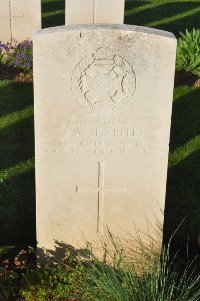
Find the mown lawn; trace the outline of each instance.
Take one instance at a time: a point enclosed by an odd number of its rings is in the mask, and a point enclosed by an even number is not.
[[[144,1],[136,0],[127,0],[126,4],[125,23],[138,25],[156,28],[163,30],[171,31],[178,37],[180,31],[184,31],[187,27],[189,31],[194,27],[200,27],[200,0],[150,0]]]
[[[1,222],[0,231],[0,243],[12,245],[20,244],[21,245],[33,242],[35,239],[35,209],[34,158],[33,103],[33,89],[32,84],[25,84],[6,81],[0,81],[0,169],[0,218]]]
[[[35,241],[35,192],[34,169],[34,138],[33,115],[33,84],[23,84],[6,81],[0,81],[0,196],[0,212],[1,216],[0,245],[33,245]],[[187,86],[175,87],[170,150],[165,223],[165,239],[169,238],[172,233],[184,218],[185,219],[176,236],[175,247],[187,251],[187,245],[189,241],[189,250],[192,255],[197,251],[200,239],[199,235],[200,231],[200,89]],[[153,27],[160,29],[171,31],[178,37],[180,31],[185,31],[185,29],[200,28],[200,0],[186,1],[151,0],[145,1],[130,0],[126,2],[125,23]],[[55,26],[64,24],[64,0],[43,0],[43,27]]]

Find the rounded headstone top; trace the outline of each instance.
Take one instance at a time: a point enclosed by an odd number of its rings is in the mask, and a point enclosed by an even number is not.
[[[150,35],[159,36],[164,38],[168,38],[176,40],[176,38],[173,33],[161,30],[145,27],[132,25],[120,24],[79,24],[75,25],[60,26],[49,28],[43,29],[34,33],[35,36],[46,34],[50,34],[59,32],[63,32],[68,31],[66,32],[80,31],[84,32],[85,31],[91,31],[95,30],[100,31],[108,31],[113,30],[125,32],[133,32],[146,34]]]

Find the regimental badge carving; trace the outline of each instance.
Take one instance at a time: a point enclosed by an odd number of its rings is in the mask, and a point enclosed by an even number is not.
[[[74,97],[82,108],[91,113],[102,113],[109,114],[118,112],[122,109],[132,100],[136,87],[136,76],[130,64],[123,58],[115,53],[108,47],[101,47],[103,48],[98,48],[96,52],[81,61],[76,67],[72,76],[72,92]]]

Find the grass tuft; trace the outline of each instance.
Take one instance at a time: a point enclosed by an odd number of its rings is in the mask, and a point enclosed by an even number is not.
[[[119,242],[119,240],[109,233],[110,240],[113,245],[115,251],[110,261],[106,263],[93,256],[93,260],[85,267],[83,277],[80,279],[78,300],[103,301],[190,301],[198,301],[200,297],[200,276],[195,276],[195,269],[192,268],[193,263],[187,266],[183,272],[178,272],[173,266],[173,260],[171,263],[169,252],[169,246],[163,249],[160,256],[155,251],[151,239],[148,243],[143,241],[138,233],[134,247],[138,251],[131,256],[136,259],[131,261],[129,255]],[[148,254],[145,250],[149,250]],[[148,248],[151,244],[151,249]]]

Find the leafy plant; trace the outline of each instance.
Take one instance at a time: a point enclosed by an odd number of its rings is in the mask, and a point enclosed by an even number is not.
[[[8,247],[4,246],[3,246],[1,247],[0,248],[0,260],[3,256],[4,255],[8,252]]]
[[[162,250],[158,249],[159,244],[156,236],[144,235],[138,232],[127,240],[114,237],[108,229],[108,237],[101,240],[102,249],[97,248],[92,252],[92,246],[88,244],[86,249],[82,255],[76,251],[65,253],[64,248],[62,254],[62,260],[57,261],[53,256],[54,252],[46,253],[45,263],[40,267],[26,270],[20,282],[22,285],[18,296],[24,301],[65,301],[69,300],[92,301],[192,301],[200,301],[200,275],[196,275],[196,273],[193,262],[180,272],[175,267],[174,261],[170,259],[169,252],[170,245]],[[0,277],[0,300],[5,300],[16,293],[13,284],[16,279],[16,275],[12,272],[4,277],[2,283]],[[100,254],[101,252],[102,260],[100,260]],[[23,255],[24,251],[19,253]]]
[[[33,46],[32,41],[27,39],[19,43],[17,42],[16,41],[14,45],[10,45],[9,53],[8,53],[7,57],[7,61],[8,65],[12,66],[16,68],[21,69],[26,73],[32,72],[33,70]]]
[[[78,280],[81,278],[82,271],[82,267],[79,261],[74,259],[68,254],[66,259],[56,262],[51,261],[51,257],[49,253],[49,259],[46,264],[31,271],[23,276],[23,284],[20,293],[24,301],[65,301],[73,294],[75,294]]]
[[[5,300],[16,295],[16,282],[19,278],[17,273],[15,271],[9,270],[8,265],[9,264],[8,260],[3,260],[0,267],[0,299],[1,301]],[[7,253],[9,248],[5,247],[0,247],[0,258],[2,261],[2,257]]]
[[[7,48],[6,44],[5,44],[0,41],[0,68],[1,66],[4,62],[5,57],[5,53]]]
[[[187,72],[190,72],[196,75],[200,75],[200,29],[193,29],[190,33],[187,29],[186,34],[180,33],[181,36],[178,41],[177,57],[177,61],[176,66],[178,71],[183,70]]]
[[[3,268],[0,268],[0,300],[7,300],[7,299],[16,295],[16,279],[17,281],[19,277],[18,276],[14,271],[9,271]]]
[[[3,63],[3,60],[4,56],[3,52],[0,50],[0,68]]]

